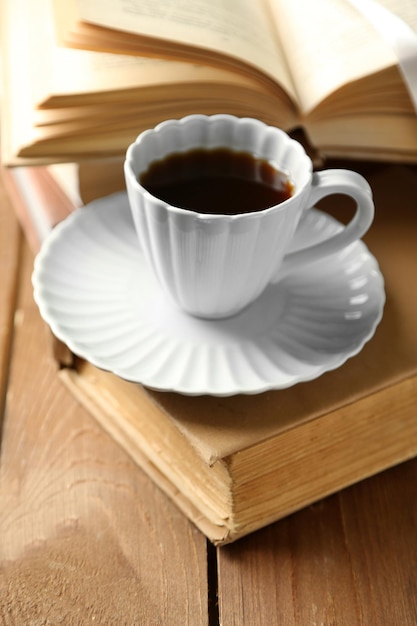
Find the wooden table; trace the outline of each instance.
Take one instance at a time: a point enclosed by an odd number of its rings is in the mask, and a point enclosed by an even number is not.
[[[74,399],[56,376],[56,365],[50,349],[50,335],[33,301],[30,279],[34,259],[21,234],[10,205],[2,191],[0,198],[0,385],[0,418],[2,423],[0,481],[0,623],[6,625],[174,625],[320,626],[414,626],[417,622],[417,460],[410,461],[360,483],[229,546],[215,549],[153,484]]]

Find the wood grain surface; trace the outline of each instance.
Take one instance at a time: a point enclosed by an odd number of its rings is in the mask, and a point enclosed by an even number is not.
[[[264,624],[280,626],[324,625],[351,626],[412,626],[417,623],[417,507],[416,502],[417,462],[410,461],[356,485],[303,510],[268,528],[222,549],[219,555],[220,603],[224,624]]]
[[[8,381],[2,442],[0,484],[0,623],[18,625],[56,624],[75,625],[95,623],[100,625],[137,624],[206,624],[208,619],[207,576],[207,549],[206,540],[99,427],[96,423],[75,401],[58,379],[49,344],[50,336],[33,303],[30,282],[33,258],[24,245],[17,282],[19,287],[15,308],[12,285],[1,282],[2,302],[7,299],[6,321],[15,319],[9,372],[3,379]],[[8,260],[19,256],[19,240],[14,221],[5,218],[4,203],[0,212],[10,236],[2,228],[2,236],[8,243],[8,250],[2,252]],[[1,334],[3,370],[9,362],[7,354],[11,327],[7,327]],[[2,260],[2,270],[11,275],[7,263]]]
[[[0,355],[2,438],[0,476],[0,624],[7,626],[74,625],[270,626],[416,626],[417,617],[417,460],[411,460],[343,491],[231,545],[215,550],[206,540],[81,407],[58,378],[50,344],[50,335],[33,302],[30,280],[33,258],[22,239],[7,200],[0,195],[0,299]]]

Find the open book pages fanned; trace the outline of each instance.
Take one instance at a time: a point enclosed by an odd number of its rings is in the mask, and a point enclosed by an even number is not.
[[[335,156],[410,161],[417,161],[417,116],[400,71],[396,54],[369,20],[346,0],[265,0],[261,2],[235,0],[225,3],[216,0],[144,2],[118,0],[113,2],[62,0],[3,0],[1,17],[3,70],[2,137],[3,162],[11,165],[120,156],[139,132],[167,118],[177,118],[190,113],[227,113],[256,117],[289,131],[302,128],[310,143],[324,157]],[[379,0],[417,33],[417,5],[408,1]]]

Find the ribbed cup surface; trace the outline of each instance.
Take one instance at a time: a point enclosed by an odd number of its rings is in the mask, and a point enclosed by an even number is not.
[[[221,317],[234,314],[256,298],[263,290],[276,271],[292,239],[311,177],[311,163],[301,146],[278,129],[268,126],[257,120],[223,115],[209,116],[196,115],[181,119],[164,122],[154,129],[141,134],[128,149],[125,170],[129,200],[136,229],[143,251],[161,283],[183,309],[195,315],[205,317]],[[269,160],[278,170],[288,174],[295,187],[295,195],[282,204],[260,212],[235,215],[205,215],[170,206],[166,203],[151,196],[138,182],[138,178],[153,162],[176,152],[186,152],[195,148],[222,148],[251,153],[258,158]]]

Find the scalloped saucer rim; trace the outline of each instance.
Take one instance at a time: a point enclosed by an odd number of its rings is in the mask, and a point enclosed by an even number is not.
[[[160,289],[139,248],[125,191],[92,202],[73,213],[56,227],[45,240],[36,258],[32,278],[35,300],[42,316],[57,337],[79,356],[125,379],[161,391],[174,391],[187,395],[216,395],[253,394],[275,389],[283,389],[315,378],[342,365],[346,360],[356,355],[372,337],[382,317],[385,300],[384,282],[376,260],[361,240],[324,261],[286,277],[280,282],[267,288],[258,300],[234,317],[223,320],[204,320],[192,317],[180,310]],[[316,209],[310,209],[297,230],[294,247],[306,237],[325,237],[327,232],[341,227],[337,221]]]

